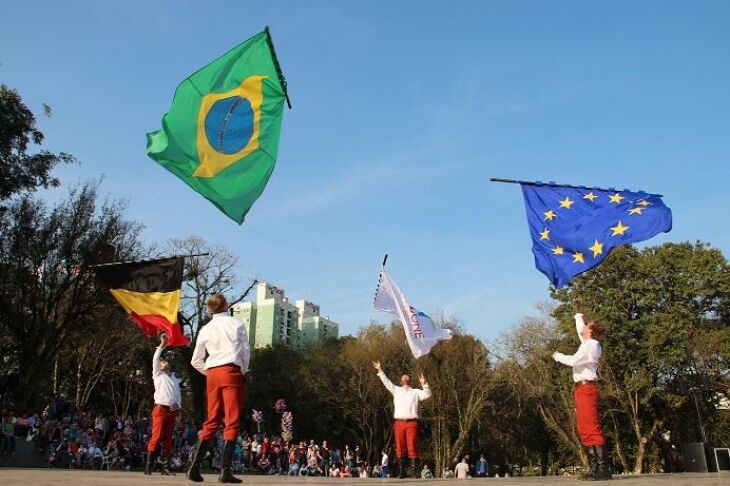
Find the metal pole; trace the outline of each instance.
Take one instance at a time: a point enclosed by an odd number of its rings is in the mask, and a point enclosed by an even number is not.
[[[606,188],[583,186],[567,184],[558,184],[552,181],[548,182],[519,180],[515,179],[497,178],[490,178],[491,182],[507,183],[524,185],[535,186],[552,186],[579,189],[592,189],[606,192],[619,191],[621,190],[614,188]],[[658,197],[662,197],[664,195],[647,193]],[[623,189],[623,191],[634,192],[629,189]],[[637,192],[643,192],[642,190]]]
[[[259,281],[255,278],[251,284],[241,296],[236,300],[230,303],[229,306],[231,307],[237,303],[243,300],[250,292],[253,288],[258,282]]]
[[[382,266],[383,268],[386,264],[388,258],[388,254],[385,254],[382,264]]]
[[[148,260],[144,260],[121,262],[113,262],[101,264],[91,265],[90,264],[89,268],[95,268],[105,266],[118,265],[132,263],[151,263],[156,261],[165,260],[172,258],[177,258],[182,257],[187,258],[194,257],[207,256],[210,254],[206,252],[207,253],[201,253],[185,255],[176,255],[165,257],[156,258]]]
[[[705,430],[698,402],[697,397],[696,389],[693,389],[693,395],[696,411],[698,421],[701,434],[702,442],[706,444],[707,440]]]
[[[265,31],[267,35],[267,42],[270,49],[273,60],[278,77],[283,89],[288,108],[291,109],[292,107],[288,94],[287,83],[279,62],[276,53],[270,31],[269,26],[265,26]]]

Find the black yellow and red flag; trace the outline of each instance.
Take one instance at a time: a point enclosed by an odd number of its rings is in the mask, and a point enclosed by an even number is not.
[[[146,336],[150,337],[159,332],[168,333],[168,346],[187,346],[191,342],[182,332],[178,321],[184,261],[184,257],[172,257],[168,258],[146,261],[97,265],[94,269],[98,277],[108,288],[116,300],[126,311]]]

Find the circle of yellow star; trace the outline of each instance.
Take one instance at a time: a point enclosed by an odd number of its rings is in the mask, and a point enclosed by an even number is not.
[[[599,255],[603,253],[603,243],[598,242],[596,239],[593,246],[589,248],[593,253],[594,260],[598,255]]]
[[[593,202],[599,197],[592,192],[589,193],[583,196],[584,199],[587,199]]]
[[[647,201],[645,200],[641,200],[635,204],[645,207],[650,205],[651,204]]]
[[[575,251],[573,257],[573,263],[584,263],[584,257],[582,253],[577,251]]]
[[[610,203],[615,203],[620,204],[622,199],[626,198],[622,196],[621,197],[620,193],[613,194],[615,195],[610,196]]]
[[[551,220],[555,218],[556,217],[556,213],[552,210],[548,210],[548,211],[544,213],[545,217],[545,220]]]
[[[629,214],[635,214],[642,215],[642,211],[646,208],[642,207],[636,207],[638,208],[633,208],[629,210]]]
[[[550,230],[546,228],[540,233],[540,239],[543,240],[549,240],[549,238]]]
[[[612,236],[621,235],[625,235],[625,233],[629,228],[629,226],[623,226],[620,220],[617,225],[617,226],[609,228],[614,231],[613,232]]]
[[[564,200],[560,201],[559,202],[561,207],[568,209],[570,209],[573,203],[575,202],[572,200],[571,200],[567,195]]]
[[[557,246],[551,250],[554,255],[562,255],[564,254],[564,250],[562,247],[558,246]]]

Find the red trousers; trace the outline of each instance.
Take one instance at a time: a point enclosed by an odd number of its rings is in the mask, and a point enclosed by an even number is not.
[[[599,392],[596,383],[588,383],[586,384],[576,384],[574,391],[578,434],[582,445],[586,447],[604,445],[605,439],[599,421],[598,408]]]
[[[164,453],[172,453],[173,433],[176,419],[178,412],[173,410],[169,407],[160,405],[155,405],[152,415],[152,432],[147,447],[148,452],[154,452],[160,443],[162,447]]]
[[[210,441],[223,420],[225,424],[223,438],[227,441],[235,441],[239,430],[240,415],[243,408],[245,395],[244,378],[238,366],[230,364],[212,368],[207,370],[207,406],[208,416],[198,436],[201,441]]]
[[[396,419],[394,423],[394,434],[397,458],[406,458],[414,459],[418,457],[417,448],[418,426],[418,420],[402,420]]]

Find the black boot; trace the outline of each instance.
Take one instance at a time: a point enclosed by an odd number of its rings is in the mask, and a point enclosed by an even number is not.
[[[406,479],[407,475],[408,459],[404,458],[399,458],[399,473],[398,478],[402,479]]]
[[[169,469],[170,461],[170,453],[163,452],[160,458],[158,463],[160,464],[161,472],[162,475],[176,475]]]
[[[418,465],[418,459],[416,458],[412,458],[414,459],[409,459],[409,466],[411,469],[411,477],[418,479],[420,477]]]
[[[186,475],[188,480],[195,482],[202,482],[205,480],[200,473],[200,466],[202,461],[205,456],[208,449],[208,443],[200,440],[198,440],[195,445],[193,450],[190,455],[189,468]]]
[[[222,458],[221,459],[221,468],[218,482],[223,483],[241,483],[242,481],[234,476],[233,473],[232,466],[235,441],[224,441]]]
[[[598,468],[597,459],[597,455],[594,445],[589,447],[584,447],[586,453],[588,458],[588,465],[589,467],[587,472],[580,475],[579,478],[581,480],[587,480],[591,481],[596,480],[596,473]]]
[[[611,480],[612,477],[608,455],[608,451],[604,445],[595,446],[597,467],[595,471],[595,476],[596,480]]]
[[[156,463],[157,458],[159,455],[159,448],[157,448],[152,452],[148,452],[145,466],[144,475],[151,475],[154,470],[154,467]]]

